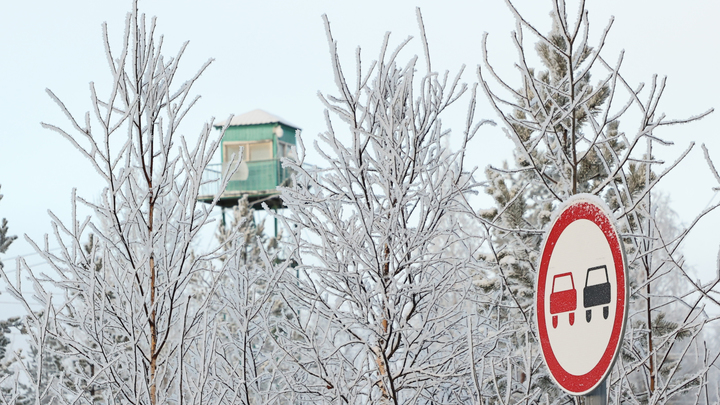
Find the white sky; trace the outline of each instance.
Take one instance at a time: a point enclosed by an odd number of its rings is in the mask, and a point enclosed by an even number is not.
[[[158,32],[165,34],[166,55],[172,55],[183,41],[190,40],[180,79],[190,76],[209,57],[216,59],[194,89],[204,97],[186,120],[183,130],[190,138],[196,136],[205,121],[262,108],[302,127],[306,143],[324,128],[323,112],[316,92],[335,92],[321,14],[327,13],[349,73],[353,71],[355,46],[362,46],[365,65],[376,57],[385,31],[393,31],[394,44],[410,35],[418,36],[414,6],[422,8],[434,69],[455,71],[466,63],[465,82],[477,82],[476,67],[481,61],[482,32],[489,32],[490,52],[498,70],[511,77],[516,75],[511,65],[517,55],[508,38],[515,25],[503,0],[465,1],[361,1],[313,0],[297,1],[148,0],[139,2],[146,14],[158,16]],[[77,187],[80,195],[93,200],[102,188],[100,178],[72,146],[57,134],[41,128],[40,121],[66,126],[67,121],[45,93],[45,88],[50,88],[79,116],[90,108],[88,83],[93,80],[103,94],[110,78],[101,40],[101,22],[108,21],[112,41],[118,46],[130,1],[64,0],[7,1],[0,16],[0,193],[6,195],[0,203],[0,218],[8,218],[11,233],[22,236],[2,258],[8,270],[14,268],[14,256],[33,252],[22,238],[23,233],[38,241],[50,230],[48,208],[64,219],[69,218],[71,187]],[[600,0],[588,2],[593,38],[597,38],[612,14],[616,18],[604,51],[607,59],[615,61],[620,50],[625,49],[624,74],[630,83],[649,82],[653,73],[670,77],[660,110],[673,118],[682,118],[719,106],[720,83],[718,79],[720,27],[720,2],[701,0],[672,1]],[[688,160],[660,186],[671,195],[674,208],[687,223],[716,196],[711,190],[713,182],[704,162],[699,144],[706,142],[720,169],[720,110],[699,123],[670,128],[658,134],[676,142],[677,147],[657,150],[659,157],[672,157],[694,140],[697,144]],[[718,251],[720,215],[714,214],[684,248],[689,260],[703,276],[714,266]],[[511,145],[498,128],[483,130],[474,141],[471,155],[480,169],[510,158]],[[550,1],[525,0],[516,2],[543,33],[549,30]],[[467,104],[466,96],[450,112],[444,124],[460,133]],[[481,97],[476,117],[498,119]],[[417,39],[400,60],[422,53]],[[41,261],[36,255],[26,258],[31,265]],[[632,132],[632,122],[621,122],[627,132]]]

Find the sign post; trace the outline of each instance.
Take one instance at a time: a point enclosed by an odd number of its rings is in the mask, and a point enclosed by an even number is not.
[[[587,405],[607,405],[607,395],[606,380],[603,380],[603,382],[591,392],[585,395],[580,404]]]
[[[545,237],[536,286],[536,317],[538,334],[543,357],[552,377],[561,388],[572,395],[585,396],[583,403],[594,404],[606,403],[606,390],[605,381],[621,348],[627,314],[628,293],[625,256],[619,236],[611,218],[610,210],[596,196],[579,194],[573,197],[560,207]]]

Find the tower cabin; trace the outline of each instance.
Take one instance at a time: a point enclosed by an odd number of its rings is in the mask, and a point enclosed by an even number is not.
[[[222,207],[231,207],[237,205],[238,199],[246,195],[251,206],[256,209],[261,209],[261,203],[265,202],[270,208],[281,208],[282,204],[277,187],[288,183],[291,179],[290,170],[282,167],[281,157],[292,157],[296,143],[296,132],[299,128],[283,119],[260,109],[256,109],[247,113],[232,117],[221,141],[221,163],[209,165],[204,174],[203,183],[198,200],[208,203],[212,202],[222,182],[221,177],[230,163],[241,158],[240,167],[230,179],[217,204]],[[228,121],[224,121],[213,125],[217,129],[222,129]]]

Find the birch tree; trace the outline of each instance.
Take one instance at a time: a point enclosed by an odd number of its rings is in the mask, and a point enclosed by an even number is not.
[[[69,130],[53,124],[42,124],[73,144],[106,184],[96,203],[73,193],[71,221],[64,222],[51,212],[53,236],[60,251],[51,250],[48,236],[42,241],[27,240],[51,267],[52,274],[38,274],[20,259],[15,281],[2,271],[9,292],[28,310],[23,322],[31,345],[37,352],[34,369],[26,377],[34,387],[35,403],[211,404],[248,402],[238,379],[236,359],[226,353],[226,346],[244,331],[229,331],[223,310],[234,302],[219,294],[220,280],[240,283],[244,276],[237,260],[243,242],[235,232],[226,236],[229,243],[208,252],[194,252],[192,247],[209,221],[214,204],[204,205],[196,202],[203,173],[220,141],[211,137],[211,123],[205,125],[193,145],[180,132],[180,125],[198,98],[191,95],[192,86],[209,65],[210,60],[186,81],[176,85],[175,73],[188,43],[184,43],[173,57],[164,56],[163,37],[156,34],[156,19],[147,20],[135,3],[127,17],[120,52],[111,49],[107,26],[103,24],[103,40],[111,74],[107,97],[101,98],[94,84],[90,84],[91,110],[78,120],[52,91],[47,91],[69,120]],[[62,368],[49,374],[43,368],[48,358],[62,358]],[[31,298],[23,295],[22,281],[28,276],[35,292]],[[78,205],[91,208],[93,215],[84,219],[77,216]],[[83,248],[91,234],[88,250]],[[196,288],[200,279],[203,289]]]
[[[463,403],[472,397],[468,368],[467,325],[463,310],[469,282],[467,267],[470,255],[454,255],[452,247],[463,239],[463,224],[452,214],[469,210],[465,197],[476,186],[470,173],[465,168],[465,147],[480,126],[473,123],[473,107],[471,103],[461,149],[452,154],[443,146],[448,133],[441,125],[442,112],[467,90],[460,82],[461,69],[455,77],[433,71],[419,11],[418,16],[425,62],[416,56],[402,63],[400,57],[410,38],[391,50],[389,34],[385,36],[378,59],[363,69],[360,50],[356,52],[357,65],[352,82],[346,78],[327,17],[325,21],[337,94],[320,96],[326,108],[327,129],[314,144],[315,150],[323,157],[325,168],[303,165],[304,147],[300,146],[300,162],[286,162],[296,173],[293,186],[283,189],[282,196],[287,208],[282,220],[292,232],[290,244],[296,272],[285,279],[283,292],[288,307],[295,312],[292,320],[277,327],[284,331],[275,337],[293,366],[293,400],[304,403]]]
[[[222,278],[215,293],[223,304],[220,310],[220,316],[224,321],[218,329],[221,344],[218,350],[222,363],[215,371],[238,398],[228,403],[257,404],[287,404],[290,396],[286,373],[288,369],[282,363],[283,353],[271,337],[280,331],[268,325],[278,324],[278,319],[293,316],[283,304],[277,286],[289,263],[281,258],[278,246],[278,237],[268,237],[264,232],[263,222],[255,223],[254,211],[244,196],[229,213],[230,221],[220,223],[215,236],[224,250],[231,254],[221,256],[220,260],[232,269],[237,269],[236,273]]]
[[[697,121],[713,111],[682,119],[671,119],[657,109],[667,81],[652,75],[650,86],[629,84],[620,72],[623,59],[622,52],[614,63],[607,60],[603,50],[612,25],[612,19],[600,34],[597,43],[589,44],[589,15],[583,0],[573,18],[564,1],[553,1],[551,33],[543,34],[508,1],[517,24],[511,38],[520,56],[515,66],[520,73],[519,89],[491,64],[487,51],[487,35],[483,38],[484,66],[478,70],[481,85],[503,124],[505,133],[515,142],[514,165],[488,169],[489,192],[495,200],[497,207],[481,212],[493,237],[485,260],[496,274],[483,285],[490,293],[487,305],[495,310],[498,324],[513,323],[507,330],[496,328],[504,337],[505,347],[498,355],[508,359],[487,378],[486,392],[499,400],[539,400],[543,390],[547,401],[565,402],[564,395],[550,384],[540,357],[533,324],[532,293],[543,229],[554,207],[576,193],[589,193],[603,198],[614,211],[628,257],[631,282],[631,309],[622,353],[608,381],[611,400],[633,403],[662,403],[690,397],[708,403],[715,400],[706,383],[712,367],[717,367],[717,353],[707,352],[704,329],[717,319],[704,312],[705,305],[717,305],[716,299],[707,294],[719,281],[704,284],[694,281],[677,249],[694,225],[717,204],[700,213],[694,222],[674,236],[664,235],[659,225],[653,191],[660,180],[694,149],[693,142],[671,163],[655,158],[655,149],[673,144],[671,140],[658,137],[657,129]],[[684,281],[677,295],[664,294],[660,285],[674,274]],[[538,41],[535,47],[543,66],[535,69],[529,65],[527,34]],[[601,77],[594,84],[590,74]]]

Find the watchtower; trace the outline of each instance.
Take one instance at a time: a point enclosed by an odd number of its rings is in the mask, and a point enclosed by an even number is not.
[[[203,176],[203,184],[198,201],[211,202],[216,194],[222,181],[221,177],[234,157],[236,163],[239,157],[243,159],[239,168],[230,179],[217,204],[222,207],[231,207],[237,205],[237,200],[246,194],[249,202],[256,210],[261,208],[260,202],[264,202],[271,208],[281,208],[282,204],[277,187],[291,181],[290,170],[282,167],[280,158],[293,156],[296,143],[296,132],[300,128],[283,119],[260,109],[256,109],[247,113],[232,117],[221,141],[221,164],[209,164]],[[223,128],[228,121],[224,121],[213,125],[217,129]]]

